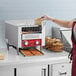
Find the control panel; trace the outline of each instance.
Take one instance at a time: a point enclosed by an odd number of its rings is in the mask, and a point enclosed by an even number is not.
[[[35,39],[33,40],[22,40],[22,47],[29,46],[40,46],[41,44],[41,39]]]

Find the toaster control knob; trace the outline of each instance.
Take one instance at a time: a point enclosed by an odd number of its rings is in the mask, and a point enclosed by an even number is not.
[[[25,40],[24,45],[28,45],[28,41],[26,41]]]
[[[35,41],[35,44],[39,44],[39,41]]]

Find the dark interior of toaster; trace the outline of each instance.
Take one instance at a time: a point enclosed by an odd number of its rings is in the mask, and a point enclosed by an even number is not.
[[[32,32],[41,33],[42,31],[42,27],[40,26],[36,26],[38,27],[22,27],[22,32]]]

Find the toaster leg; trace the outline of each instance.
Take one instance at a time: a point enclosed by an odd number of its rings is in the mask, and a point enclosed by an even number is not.
[[[13,48],[16,49],[17,53],[18,56],[19,54],[19,48],[17,48],[17,47],[12,45]]]
[[[9,43],[5,43],[7,44],[7,49],[9,52],[9,47],[14,47],[12,48],[16,49],[17,53],[18,56],[19,54],[19,48],[15,47],[17,46],[11,45]]]
[[[7,50],[9,51],[9,44],[7,43],[6,42],[7,46]]]
[[[17,48],[17,55],[19,55],[19,48]]]

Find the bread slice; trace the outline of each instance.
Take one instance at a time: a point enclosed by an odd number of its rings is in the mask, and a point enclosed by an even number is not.
[[[2,54],[0,54],[0,60],[4,60],[4,55]]]
[[[21,50],[21,53],[25,56],[33,56],[33,54],[28,50]]]

